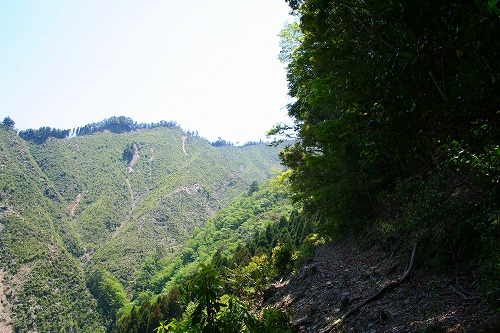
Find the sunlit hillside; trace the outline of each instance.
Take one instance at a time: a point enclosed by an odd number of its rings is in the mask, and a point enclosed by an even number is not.
[[[147,279],[164,263],[172,260],[197,228],[204,226],[207,220],[255,184],[263,183],[279,165],[276,148],[260,144],[236,147],[230,145],[215,147],[203,138],[188,135],[177,127],[144,129],[119,134],[104,132],[64,139],[47,138],[42,144],[23,140],[12,130],[2,126],[0,139],[2,159],[0,186],[0,204],[4,207],[0,213],[2,290],[6,290],[3,305],[7,327],[24,331],[31,329],[57,331],[61,328],[77,326],[95,332],[102,328],[99,317],[105,322],[114,321],[115,312],[147,287]],[[117,303],[111,306],[113,314],[95,310],[103,306],[99,288],[104,282],[118,294]],[[35,314],[41,305],[55,303],[52,309]],[[61,320],[54,320],[54,313],[61,316]],[[62,317],[75,317],[69,321]]]
[[[84,274],[77,257],[84,252],[79,236],[76,231],[64,198],[59,194],[57,186],[40,169],[33,158],[27,145],[14,131],[0,126],[0,284],[0,331],[5,333],[34,331],[43,332],[77,331],[82,332],[104,332],[96,310],[96,302],[92,297],[86,287]]]

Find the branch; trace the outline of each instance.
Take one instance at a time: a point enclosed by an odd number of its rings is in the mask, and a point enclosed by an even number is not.
[[[442,89],[431,71],[428,71],[429,74],[436,87],[444,102],[448,101],[446,95]]]
[[[330,332],[338,325],[344,321],[344,320],[358,311],[364,306],[369,303],[377,299],[384,293],[388,290],[400,284],[407,279],[410,274],[413,267],[417,246],[417,244],[415,241],[413,248],[411,256],[410,261],[406,270],[402,277],[398,280],[389,283],[380,290],[377,293],[366,299],[357,306],[349,311],[337,320],[331,325],[322,330],[321,333],[326,333]]]
[[[469,330],[468,333],[490,333],[499,332],[500,328],[500,312],[498,312],[498,313],[491,317],[485,321]]]

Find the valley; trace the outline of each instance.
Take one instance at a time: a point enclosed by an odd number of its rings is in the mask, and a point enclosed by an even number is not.
[[[50,138],[41,144],[25,142],[15,132],[2,127],[0,131],[0,154],[2,158],[0,185],[1,203],[7,208],[0,212],[0,239],[2,303],[2,331],[59,331],[79,328],[81,332],[98,332],[116,318],[116,311],[148,287],[145,279],[175,258],[186,242],[194,236],[194,231],[246,190],[252,182],[262,183],[272,176],[271,170],[279,167],[277,149],[263,144],[243,147],[215,147],[203,138],[187,136],[180,128],[156,128],[119,134],[106,132],[65,139]],[[101,270],[123,297],[106,319],[98,309],[102,304],[94,300],[96,290],[89,290],[89,277]],[[133,147],[130,160],[124,158],[127,147]],[[144,271],[155,266],[154,271]],[[75,318],[67,321],[64,317]]]

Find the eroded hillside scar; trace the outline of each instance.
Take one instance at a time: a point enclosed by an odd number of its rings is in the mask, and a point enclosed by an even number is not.
[[[139,158],[139,156],[138,147],[136,143],[133,144],[134,152],[128,168],[128,172],[130,173],[134,171],[133,168],[133,167],[136,163]]]
[[[186,145],[187,135],[183,134],[181,137],[182,141],[182,149],[185,155],[188,156],[186,149]]]
[[[134,196],[133,192],[132,187],[128,178],[125,179],[125,180],[128,190],[129,188],[130,197],[130,201],[131,209],[134,210],[135,208]]]
[[[151,163],[154,159],[154,152],[155,154],[154,150],[154,146],[151,146],[150,148],[151,158],[150,156],[149,160]]]
[[[78,206],[79,202],[80,202],[82,197],[82,193],[81,192],[77,194],[73,202],[69,204],[70,213],[73,218],[74,216],[75,211]]]

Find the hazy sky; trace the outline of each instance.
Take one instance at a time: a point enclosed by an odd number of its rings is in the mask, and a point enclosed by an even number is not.
[[[234,142],[264,139],[266,131],[278,122],[286,121],[287,87],[285,71],[277,59],[279,48],[277,35],[289,18],[286,0],[198,0],[184,1],[162,0],[57,0],[31,1],[27,0],[0,1],[0,117],[10,116],[15,122],[18,129],[35,128],[47,126],[63,129],[73,128],[114,116],[127,116],[139,122],[177,121],[183,129],[195,131],[212,141],[219,137]]]

